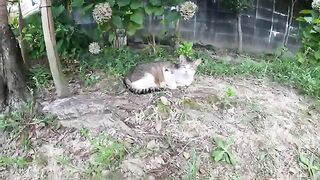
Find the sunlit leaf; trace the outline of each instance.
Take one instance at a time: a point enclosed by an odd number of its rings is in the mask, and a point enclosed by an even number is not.
[[[119,7],[121,7],[126,6],[130,4],[130,0],[118,0],[117,3]]]

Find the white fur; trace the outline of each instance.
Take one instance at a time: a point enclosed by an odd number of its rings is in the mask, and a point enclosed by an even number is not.
[[[195,76],[197,66],[201,63],[201,62],[200,58],[192,64],[187,64],[183,67],[174,70],[170,69],[164,67],[162,70],[164,77],[164,82],[161,82],[160,85],[161,88],[177,89],[178,86],[187,86],[191,85],[194,79],[194,74]],[[144,77],[136,81],[132,82],[132,88],[136,89],[140,89],[157,88],[157,84],[155,82],[155,77],[151,74],[149,73],[145,73]],[[183,65],[186,61],[186,59],[182,56],[180,56],[180,61]]]
[[[177,86],[190,86],[194,80],[194,76],[196,72],[197,67],[201,62],[201,60],[199,59],[197,60],[191,64],[186,64],[185,67],[182,67],[174,71],[174,74]],[[180,56],[180,61],[181,63],[185,63],[186,61],[186,59],[182,56]]]
[[[164,68],[163,71],[164,78],[166,87],[168,87],[170,89],[176,89],[177,87],[175,76],[173,71],[169,69],[168,68],[166,72],[166,68]]]
[[[157,85],[155,83],[155,79],[153,75],[149,73],[145,73],[144,77],[136,81],[132,82],[132,88],[137,89],[145,89],[153,87],[157,87]]]

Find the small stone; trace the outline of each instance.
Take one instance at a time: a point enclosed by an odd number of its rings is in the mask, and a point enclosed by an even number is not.
[[[162,96],[161,95],[160,99],[162,103],[162,104],[166,105],[170,105],[170,103],[166,97]]]
[[[191,158],[190,157],[190,154],[186,152],[183,152],[183,156],[187,159]]]
[[[155,150],[159,149],[159,146],[155,140],[152,140],[147,144],[147,148],[150,150]]]
[[[128,171],[135,175],[142,176],[144,174],[144,170],[145,164],[143,160],[141,159],[134,158],[132,159],[124,160],[122,163],[121,168],[126,171]]]
[[[285,146],[281,145],[275,148],[275,149],[280,152],[284,151],[286,148]]]
[[[233,114],[235,113],[235,109],[233,108],[231,108],[227,110],[228,113]]]
[[[159,120],[157,120],[155,126],[156,131],[159,133],[161,129],[162,125],[161,121]]]

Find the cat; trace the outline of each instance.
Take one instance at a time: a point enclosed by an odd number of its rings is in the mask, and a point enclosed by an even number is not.
[[[142,63],[135,66],[124,78],[124,83],[127,88],[132,92],[136,94],[145,94],[166,89],[166,88],[171,89],[177,89],[177,87],[188,86],[192,84],[198,66],[201,64],[202,60],[198,59],[195,61],[187,61],[186,57],[180,54],[179,59],[179,63],[165,62],[152,62]]]

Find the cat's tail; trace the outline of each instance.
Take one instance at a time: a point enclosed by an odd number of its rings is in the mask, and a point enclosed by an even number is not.
[[[137,89],[132,87],[132,83],[131,81],[128,77],[124,77],[123,82],[128,90],[133,93],[136,94],[146,94],[158,91],[161,91],[165,89],[163,88],[151,88],[141,89]]]

